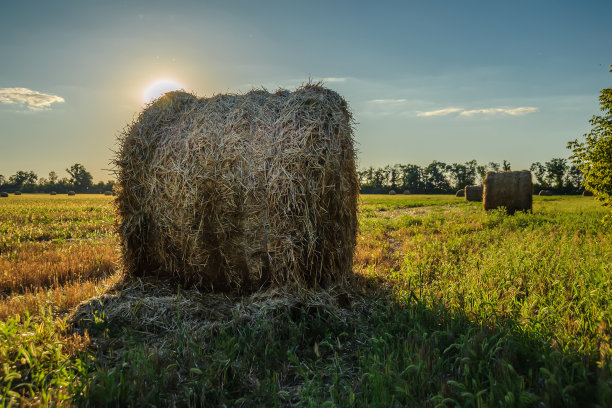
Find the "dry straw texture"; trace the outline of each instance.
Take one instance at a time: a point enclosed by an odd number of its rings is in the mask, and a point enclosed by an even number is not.
[[[541,196],[551,196],[553,195],[552,191],[548,190],[541,190],[538,195]]]
[[[481,186],[466,186],[464,189],[464,196],[467,201],[482,201],[483,193],[483,187]]]
[[[351,269],[356,239],[358,185],[353,144],[351,115],[345,100],[336,93],[320,86],[309,84],[293,92],[283,91],[272,94],[260,89],[243,95],[222,95],[200,99],[186,92],[167,93],[149,105],[122,135],[116,161],[118,181],[117,198],[124,263],[130,276],[152,276],[209,289],[247,293],[269,286],[298,285],[318,286],[340,281]]]
[[[483,181],[484,190],[483,195],[483,206],[485,210],[488,210],[505,207],[508,214],[513,214],[517,211],[532,211],[533,189],[531,172],[527,171],[506,171],[502,172],[488,172]]]
[[[465,194],[464,189],[461,189],[456,192],[456,197],[464,197]]]

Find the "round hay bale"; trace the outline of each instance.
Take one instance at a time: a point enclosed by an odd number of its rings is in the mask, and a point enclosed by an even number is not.
[[[18,196],[22,194],[20,191],[15,191],[14,194],[16,196]]]
[[[461,189],[456,192],[456,197],[463,197],[465,196],[464,189]]]
[[[0,192],[0,197],[9,197],[9,194],[6,192]]]
[[[513,214],[517,211],[532,211],[533,189],[531,171],[515,171],[487,172],[483,181],[483,209],[488,210],[504,207],[508,214]]]
[[[106,196],[112,196],[113,194],[113,192],[111,191],[105,191],[104,194]]]
[[[412,193],[408,190],[404,190],[403,194],[405,195],[409,195]]]
[[[73,191],[69,191],[67,194],[69,195],[67,196],[74,196],[77,194]]]
[[[467,201],[482,201],[483,193],[483,187],[481,186],[466,186],[464,189],[464,196]]]
[[[538,195],[541,196],[552,196],[553,194],[553,192],[549,190],[540,190]]]
[[[357,231],[357,203],[359,190],[353,143],[351,114],[345,100],[336,93],[317,85],[307,85],[293,92],[279,92],[273,94],[260,90],[241,95],[221,95],[200,99],[186,92],[169,92],[150,104],[120,137],[120,148],[115,160],[118,178],[116,187],[123,260],[129,276],[152,276],[210,290],[249,293],[266,286],[305,285],[311,287],[339,282],[351,271]]]
[[[587,197],[593,196],[593,192],[592,192],[588,190],[584,190],[582,193],[583,198],[584,197],[586,197],[589,196]]]
[[[391,195],[396,195],[396,192],[394,190],[390,190],[388,194]]]
[[[58,194],[54,191],[52,191],[51,190],[50,195],[56,195]]]

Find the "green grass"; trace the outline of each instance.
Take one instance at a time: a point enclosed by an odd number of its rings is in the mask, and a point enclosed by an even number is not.
[[[484,213],[478,204],[449,196],[361,196],[360,233],[354,268],[366,290],[365,295],[338,309],[309,305],[270,308],[258,320],[231,319],[223,325],[195,331],[182,326],[183,311],[175,310],[179,330],[161,332],[98,316],[88,331],[98,348],[66,347],[69,331],[42,312],[27,319],[9,318],[1,327],[0,364],[5,370],[0,384],[5,401],[19,402],[21,391],[53,403],[72,395],[72,403],[85,406],[320,406],[511,407],[612,406],[612,308],[612,231],[600,221],[607,212],[590,197],[535,197],[533,214]],[[32,346],[30,363],[15,352]],[[77,343],[87,344],[82,335]]]

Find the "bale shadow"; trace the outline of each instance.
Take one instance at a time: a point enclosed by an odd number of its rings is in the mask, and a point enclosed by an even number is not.
[[[82,382],[77,404],[99,406],[161,405],[168,406],[292,406],[305,405],[368,406],[610,406],[612,402],[611,365],[597,367],[593,357],[576,350],[559,351],[549,341],[522,332],[519,322],[509,320],[479,324],[460,311],[453,311],[440,304],[425,302],[414,294],[401,301],[383,281],[355,274],[350,281],[338,286],[317,290],[297,287],[286,289],[273,288],[244,297],[198,292],[152,281],[123,282],[108,294],[81,304],[70,317],[74,330],[89,332],[94,344],[95,360],[91,362],[90,373]]]

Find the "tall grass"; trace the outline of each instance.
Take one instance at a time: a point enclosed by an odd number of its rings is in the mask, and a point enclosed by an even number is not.
[[[612,247],[610,229],[600,222],[605,212],[593,199],[578,197],[535,197],[533,214],[483,213],[479,205],[449,196],[361,196],[360,231],[354,269],[365,289],[362,296],[333,309],[323,305],[277,306],[251,321],[236,317],[211,329],[190,330],[180,309],[173,318],[179,330],[161,332],[106,318],[103,311],[95,315],[88,332],[66,326],[63,314],[81,300],[102,293],[120,278],[115,266],[116,237],[112,234],[112,213],[108,197],[78,197],[74,200],[25,197],[23,201],[0,201],[0,223],[2,243],[0,321],[0,397],[4,404],[74,404],[88,406],[417,406],[444,407],[467,406],[612,406],[611,283]]]

